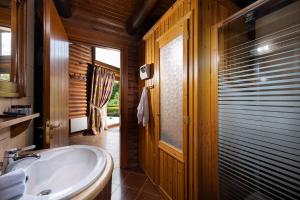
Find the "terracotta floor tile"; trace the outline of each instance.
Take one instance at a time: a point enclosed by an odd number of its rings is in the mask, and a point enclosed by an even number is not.
[[[158,191],[149,179],[147,179],[144,185],[141,190],[144,192],[150,193],[151,194],[155,194],[159,195],[159,192]]]
[[[153,195],[149,193],[145,192],[142,192],[138,195],[137,200],[163,200],[163,198],[159,195]]]
[[[116,191],[112,193],[111,200],[135,200],[137,198],[138,192],[139,191],[129,188],[125,187],[121,185],[115,190]]]
[[[119,169],[121,168],[118,168],[114,169],[112,177],[112,183],[116,184],[120,184],[124,182],[125,179],[129,173],[130,172],[128,172],[124,170]]]
[[[129,173],[126,177],[123,183],[124,185],[125,186],[133,189],[140,190],[144,184],[147,178],[145,175],[136,173]]]
[[[134,167],[126,168],[126,170],[127,170],[134,173],[143,174],[144,176],[144,172],[143,171],[140,167],[136,166],[138,167]]]

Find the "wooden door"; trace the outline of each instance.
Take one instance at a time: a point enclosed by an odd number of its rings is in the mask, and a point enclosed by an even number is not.
[[[159,88],[156,88],[156,100],[158,107],[156,115],[156,124],[158,124],[155,131],[159,139],[158,144],[158,150],[159,158],[158,162],[159,168],[159,185],[162,192],[170,199],[187,199],[187,169],[188,159],[187,155],[188,127],[189,120],[188,113],[188,44],[188,20],[180,23],[157,40],[157,48],[156,57],[158,65],[156,70]]]
[[[43,112],[44,134],[44,146],[49,147],[55,147],[68,145],[68,135],[69,131],[68,114],[68,74],[69,46],[68,38],[54,4],[52,0],[43,0],[43,21],[44,25],[43,46],[44,65],[43,76]]]

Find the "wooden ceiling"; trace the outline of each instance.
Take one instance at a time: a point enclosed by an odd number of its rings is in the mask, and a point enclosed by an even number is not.
[[[176,0],[159,0],[154,9],[144,22],[141,28],[133,35],[129,35],[126,30],[127,25],[131,19],[131,18],[138,10],[144,2],[144,0],[78,0],[72,0],[70,4],[72,12],[72,17],[68,18],[62,18],[68,32],[68,27],[70,27],[85,30],[85,32],[92,31],[97,31],[105,33],[119,37],[122,37],[130,40],[137,39],[149,29],[171,6]]]
[[[255,2],[257,0],[232,0],[233,2],[241,8],[243,8]]]
[[[0,3],[0,7],[5,8],[10,8],[11,6],[11,1],[9,0],[1,0]]]

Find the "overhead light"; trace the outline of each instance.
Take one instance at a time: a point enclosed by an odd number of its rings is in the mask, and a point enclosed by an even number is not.
[[[269,49],[269,45],[264,45],[266,46],[262,46],[257,48],[257,52],[261,53],[264,52],[269,51],[270,47]]]

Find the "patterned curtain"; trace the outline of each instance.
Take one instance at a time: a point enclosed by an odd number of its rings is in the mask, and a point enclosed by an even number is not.
[[[111,96],[115,79],[115,75],[112,71],[95,66],[94,65],[93,69],[90,100],[89,113],[89,132],[92,132],[92,134],[102,133],[101,132],[104,128],[104,124],[102,118],[102,109],[104,106],[109,100]]]

